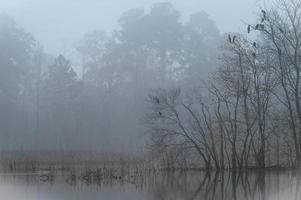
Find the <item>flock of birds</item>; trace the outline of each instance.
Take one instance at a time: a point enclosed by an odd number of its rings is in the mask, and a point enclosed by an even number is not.
[[[252,29],[255,30],[264,31],[265,29],[265,27],[264,22],[265,22],[267,18],[267,14],[265,10],[260,11],[262,12],[261,22],[257,24],[254,26],[250,25],[250,23],[247,27],[247,31],[249,35],[250,34]],[[232,37],[229,33],[228,38],[229,42],[231,43],[235,43],[236,37],[236,35],[235,35]],[[256,47],[256,43],[253,43],[253,46]]]
[[[247,33],[250,34],[252,30],[261,31],[265,31],[265,24],[264,24],[267,19],[267,12],[265,10],[261,10],[261,19],[260,23],[259,23],[255,25],[250,25],[250,23],[247,27]],[[236,40],[237,40],[237,36],[235,35],[232,36],[230,33],[228,36],[228,40],[230,44],[235,44]],[[159,98],[158,97],[154,97],[153,101],[158,105],[161,103]],[[254,49],[255,49],[259,46],[256,44],[258,43],[254,42],[252,43],[251,44]],[[253,58],[256,59],[256,50],[252,53]],[[160,111],[159,110],[158,114],[161,118],[162,115],[162,112]],[[279,28],[279,31],[282,33],[284,33],[283,29]]]
[[[249,24],[247,27],[247,33],[250,34],[252,30],[263,31],[265,30],[265,26],[264,23],[267,19],[267,12],[265,10],[261,10],[262,15],[261,20],[261,22],[253,26]],[[232,36],[231,35],[230,33],[228,36],[228,39],[229,43],[234,44],[237,38],[237,36],[236,35]],[[257,48],[257,43],[255,42],[253,42],[252,45],[255,48]],[[256,56],[256,53],[254,52],[253,51],[252,55],[254,58],[255,60]],[[283,32],[282,28],[280,31],[283,33]]]

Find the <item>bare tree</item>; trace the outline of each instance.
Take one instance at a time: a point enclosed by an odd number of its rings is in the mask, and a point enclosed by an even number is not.
[[[296,158],[296,165],[301,166],[301,134],[300,130],[301,114],[301,107],[300,84],[301,44],[301,2],[293,0],[289,1],[279,0],[277,5],[266,11],[262,10],[262,19],[260,23],[254,26],[254,29],[259,31],[263,36],[265,42],[264,47],[269,55],[273,60],[271,73],[275,76],[281,89],[274,93],[280,103],[284,106],[289,117],[288,119],[292,138],[294,143],[294,150]]]

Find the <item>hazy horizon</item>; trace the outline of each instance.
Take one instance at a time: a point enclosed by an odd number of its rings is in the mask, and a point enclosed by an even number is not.
[[[120,2],[116,0],[110,1],[102,1],[92,0],[86,1],[80,0],[72,1],[68,0],[64,1],[53,0],[49,1],[29,0],[0,0],[0,13],[3,12],[11,16],[15,19],[18,26],[22,27],[28,32],[32,33],[35,37],[43,46],[46,52],[53,54],[70,54],[71,47],[87,32],[97,29],[109,32],[118,27],[117,22],[123,12],[135,8],[144,8],[149,9],[154,3],[165,2],[171,2],[177,10],[181,12],[183,18],[187,17],[191,14],[198,11],[205,11],[216,23],[221,32],[231,32],[242,31],[246,28],[244,22],[253,22],[260,6],[264,6],[269,0],[238,0],[220,1],[216,0],[208,1],[189,0],[191,1],[171,0],[167,1],[157,0],[129,0]]]

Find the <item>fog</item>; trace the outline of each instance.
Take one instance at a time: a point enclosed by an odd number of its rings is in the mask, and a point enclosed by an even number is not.
[[[301,0],[172,0],[168,1],[152,0],[0,0],[0,187],[0,198],[21,199],[118,199],[250,199],[296,199],[300,196],[301,174]]]
[[[47,52],[55,54],[61,53],[66,54],[72,54],[70,48],[86,32],[98,29],[104,30],[109,32],[118,27],[117,22],[121,14],[127,10],[134,8],[142,8],[149,9],[153,3],[162,2],[158,0],[125,0],[127,1],[115,0],[108,1],[100,0],[90,0],[86,1],[82,0],[66,0],[62,1],[58,0],[47,0],[43,1],[35,0],[0,0],[0,11],[5,12],[14,17],[18,25],[23,27],[28,31],[34,34],[36,38],[44,47]],[[224,32],[232,32],[244,29],[244,22],[248,22],[256,17],[256,9],[260,6],[267,4],[270,0],[229,0],[225,1],[215,0],[191,0],[187,1],[177,0],[170,0],[175,8],[180,11],[185,19],[192,13],[203,10],[207,12],[213,20],[215,20],[220,30]]]
[[[145,133],[148,129],[145,125],[144,118],[147,106],[147,97],[149,92],[157,88],[180,84],[163,82],[154,84],[153,80],[158,78],[158,74],[148,77],[144,80],[135,80],[122,88],[118,85],[116,90],[106,98],[105,89],[92,91],[72,98],[85,98],[91,100],[87,105],[95,104],[89,109],[102,109],[101,114],[93,114],[87,110],[86,117],[90,122],[92,117],[94,121],[88,130],[83,130],[84,124],[79,128],[74,127],[69,130],[56,130],[57,123],[50,125],[49,116],[39,116],[49,112],[58,113],[52,109],[46,101],[43,106],[45,100],[42,93],[49,94],[43,81],[47,81],[47,68],[59,54],[63,55],[66,60],[77,74],[78,84],[82,84],[79,79],[83,79],[83,66],[88,65],[96,57],[91,57],[93,53],[104,53],[94,48],[88,39],[85,44],[84,38],[88,38],[90,32],[92,43],[96,36],[95,30],[100,30],[109,39],[112,32],[123,31],[120,22],[125,12],[134,9],[142,9],[145,13],[149,13],[153,6],[160,1],[98,1],[94,0],[84,1],[60,1],[16,0],[8,1],[0,0],[0,11],[5,15],[15,21],[16,35],[22,29],[31,34],[39,45],[38,51],[42,51],[38,57],[31,60],[31,55],[27,55],[28,61],[19,60],[20,64],[26,61],[28,66],[35,65],[41,65],[27,70],[27,75],[36,80],[31,84],[36,84],[29,93],[19,99],[19,105],[28,112],[21,120],[21,132],[17,131],[15,126],[12,130],[1,128],[5,138],[2,148],[7,149],[59,149],[63,150],[78,149],[92,150],[99,149],[107,149],[120,151],[144,149],[146,138]],[[201,10],[207,13],[209,21],[203,23],[212,23],[213,28],[209,34],[215,34],[215,41],[210,42],[206,45],[211,48],[211,54],[217,59],[217,53],[213,53],[222,44],[221,39],[222,32],[237,31],[245,26],[244,21],[249,21],[255,17],[256,9],[263,2],[249,1],[198,1],[194,0],[187,2],[175,0],[169,2],[179,15],[174,19],[185,26],[189,23],[189,16]],[[212,57],[210,61],[202,67],[200,77],[206,77],[213,68],[218,68],[211,63],[216,63]],[[75,113],[65,116],[61,120],[79,117],[83,117],[83,111],[78,111],[82,114]],[[137,79],[130,73],[138,73],[134,71],[128,71],[119,72],[131,79]],[[106,81],[110,78],[102,74],[99,80]],[[76,112],[81,105],[66,109]],[[76,119],[77,126],[81,123],[83,119]],[[194,77],[194,80],[200,82],[202,78]],[[13,122],[13,118],[7,119],[7,123]],[[91,81],[96,81],[95,77],[90,77]],[[111,72],[103,72],[111,76]],[[12,49],[12,56],[16,50]],[[123,101],[119,98],[128,98]],[[140,87],[135,84],[145,85]],[[93,127],[96,123],[100,126]],[[41,133],[36,133],[39,128]],[[33,45],[29,41],[28,46]],[[32,52],[37,51],[33,47]],[[45,126],[46,130],[39,126]],[[139,72],[140,74],[150,72]],[[99,40],[106,40],[100,37]],[[126,24],[123,29],[127,29]],[[129,68],[124,70],[134,70]],[[20,137],[21,133],[25,137]],[[11,133],[6,136],[7,132]]]
[[[278,166],[292,166],[301,164],[301,136],[300,131],[301,111],[299,55],[299,25],[301,9],[298,1],[266,1],[240,0],[221,1],[173,0],[169,2],[128,0],[124,1],[75,1],[1,0],[0,5],[0,117],[0,148],[3,152],[16,150],[26,152],[57,151],[139,152],[140,156],[147,154],[167,168],[180,164],[201,166],[208,169]]]

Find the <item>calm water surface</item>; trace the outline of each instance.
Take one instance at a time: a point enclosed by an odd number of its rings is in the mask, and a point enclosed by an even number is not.
[[[4,173],[0,175],[0,199],[19,200],[97,200],[101,199],[108,200],[181,200],[192,200],[196,199],[213,200],[286,200],[292,200],[301,199],[301,175],[291,171],[283,171],[279,172],[269,172],[229,173],[214,173],[194,172],[182,173],[178,172],[174,173],[152,173],[137,177],[120,178],[115,178],[107,180],[85,180],[79,177],[71,179],[69,174],[55,175],[52,180],[41,180],[41,176],[37,174],[10,174]]]

